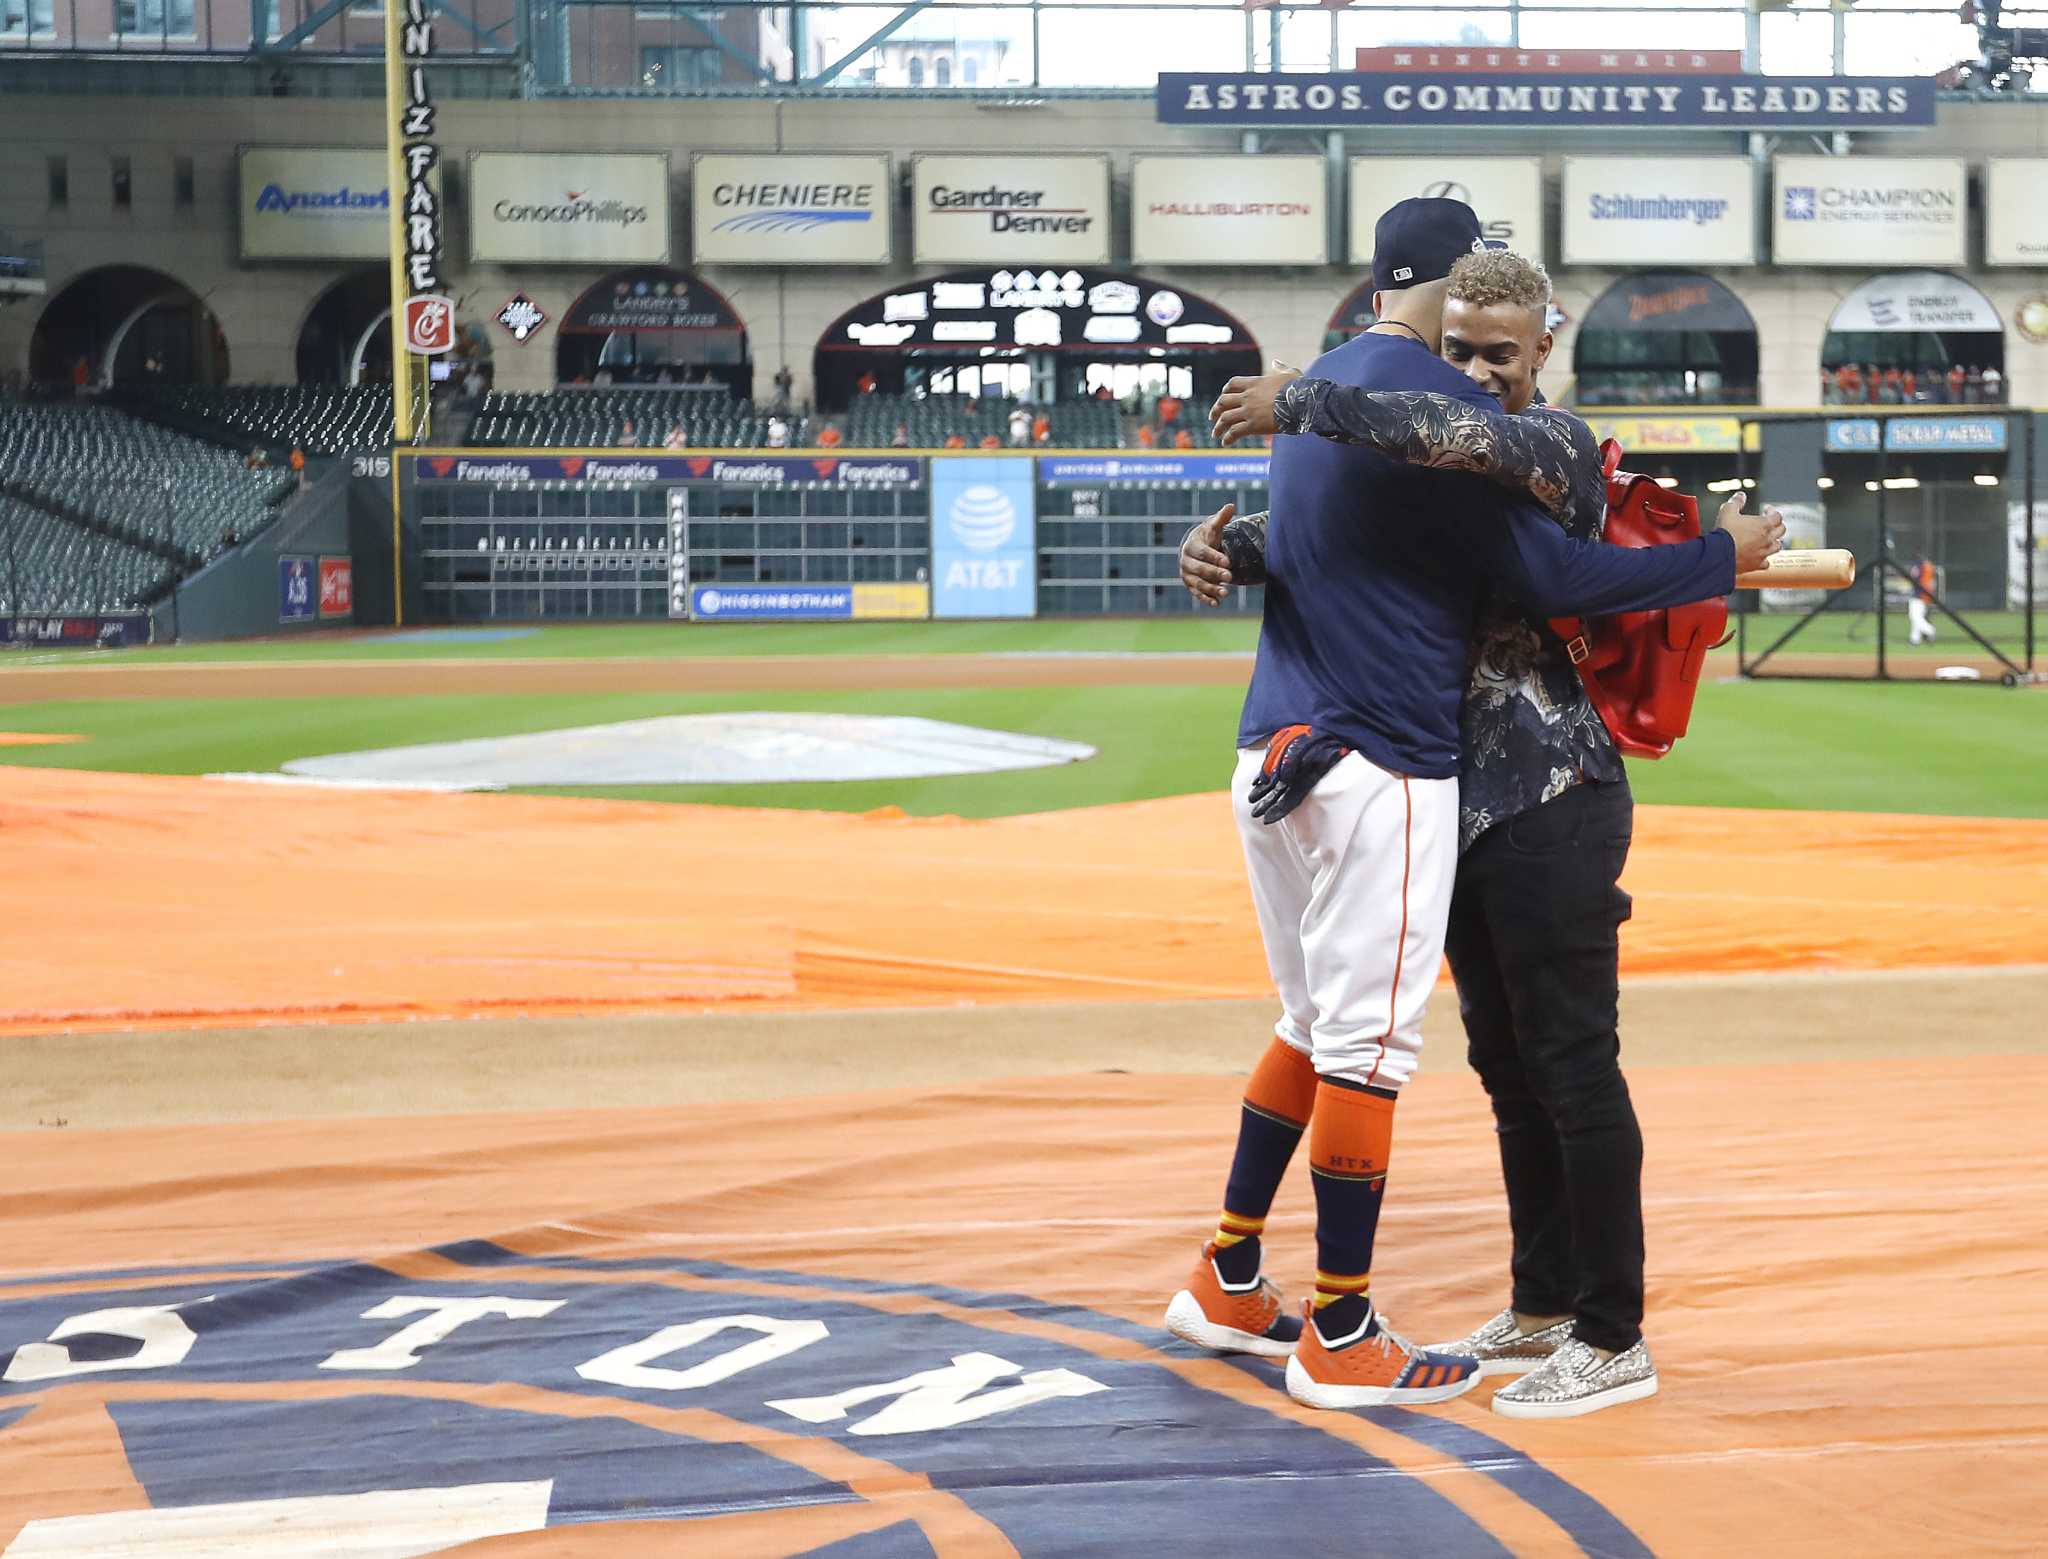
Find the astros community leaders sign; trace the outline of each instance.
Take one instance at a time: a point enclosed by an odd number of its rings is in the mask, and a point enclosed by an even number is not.
[[[693,254],[698,263],[883,265],[892,257],[893,182],[888,154],[697,154],[692,162]]]
[[[1650,129],[1654,128],[1770,129],[1774,128],[1897,129],[1929,126],[1934,123],[1935,89],[1931,78],[1859,78],[1850,83],[1834,77],[1576,76],[1543,77],[1409,71],[1373,74],[1161,73],[1156,90],[1157,118],[1166,123],[1274,125],[1303,124]]]
[[[664,263],[671,257],[668,161],[666,153],[584,154],[479,153],[470,158],[470,201],[471,259],[480,262],[558,264],[607,263]]]
[[[1024,156],[998,157],[919,155],[913,159],[914,262],[1106,265],[1109,255],[1110,172],[1107,156]]]

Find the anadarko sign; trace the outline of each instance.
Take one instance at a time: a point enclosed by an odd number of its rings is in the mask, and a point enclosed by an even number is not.
[[[965,263],[1102,265],[1108,262],[1110,243],[1110,171],[1106,155],[1001,157],[922,155],[913,158],[914,259],[916,263]]]
[[[1874,259],[1893,264],[1963,265],[1966,253],[1967,195],[1965,164],[1961,159],[1786,156],[1773,160],[1773,261],[1783,265],[1869,265]]]
[[[1131,161],[1131,245],[1134,264],[1318,266],[1328,262],[1327,175],[1320,156],[1139,156]]]
[[[504,264],[666,263],[670,258],[669,164],[666,153],[584,154],[475,153],[469,162],[471,260]]]
[[[1166,123],[1262,125],[1350,125],[1649,129],[1653,128],[1885,130],[1925,127],[1934,123],[1935,89],[1931,78],[1746,77],[1589,75],[1546,78],[1452,70],[1435,75],[1412,71],[1367,74],[1161,73],[1156,90],[1157,118]]]
[[[381,150],[327,149],[244,146],[239,155],[240,252],[242,260],[378,260],[389,253],[388,213],[391,199],[386,154]],[[432,180],[438,189],[437,169]]]

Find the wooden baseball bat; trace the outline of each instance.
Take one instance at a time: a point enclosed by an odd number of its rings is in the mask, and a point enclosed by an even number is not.
[[[1854,553],[1845,549],[1787,549],[1769,557],[1761,568],[1738,574],[1735,581],[1737,589],[1842,589],[1854,582],[1857,569]]]

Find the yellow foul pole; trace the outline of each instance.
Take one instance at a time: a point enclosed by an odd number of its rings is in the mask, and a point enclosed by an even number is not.
[[[403,553],[398,450],[410,446],[413,436],[412,358],[406,349],[405,302],[409,292],[406,270],[405,172],[400,110],[406,98],[401,37],[401,5],[398,0],[385,0],[385,103],[389,205],[388,235],[390,274],[391,380],[393,400],[393,448],[390,470],[392,516],[392,564],[394,625],[403,626]]]

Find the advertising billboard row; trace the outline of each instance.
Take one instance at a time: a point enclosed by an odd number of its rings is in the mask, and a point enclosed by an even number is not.
[[[478,264],[668,265],[675,256],[670,157],[664,152],[586,154],[474,152],[468,162],[469,259]],[[896,255],[894,163],[888,153],[713,153],[691,158],[691,253],[697,262],[737,265],[884,265]],[[1106,266],[1114,250],[1113,176],[1107,155],[926,155],[910,158],[912,257],[917,264]],[[1329,174],[1317,155],[1138,155],[1131,158],[1129,247],[1134,263],[1258,267],[1333,264]],[[1964,265],[1968,257],[1968,165],[1960,158],[1783,156],[1772,161],[1768,204],[1773,262],[1787,266]],[[1761,261],[1758,166],[1745,157],[1587,157],[1563,159],[1560,248],[1565,265],[1753,265]],[[242,147],[238,175],[240,254],[245,261],[377,260],[387,253],[390,195],[383,152],[372,148]],[[1411,195],[1452,196],[1474,205],[1491,240],[1538,256],[1545,251],[1543,166],[1537,158],[1408,155],[1352,158],[1347,169],[1348,260],[1369,259],[1376,216]],[[2048,178],[2048,159],[1994,158],[1985,161],[1985,263],[2020,267],[2048,263],[2048,204],[2033,197]]]

